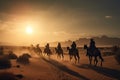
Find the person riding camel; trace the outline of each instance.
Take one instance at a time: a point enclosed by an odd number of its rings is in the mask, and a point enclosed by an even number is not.
[[[47,45],[45,47],[47,51],[50,51],[49,43],[47,43]]]
[[[61,49],[59,50],[63,49],[61,48],[61,44],[59,43],[58,42],[57,49]]]
[[[39,44],[38,45],[37,43],[36,48],[39,48]]]
[[[49,43],[47,43],[46,48],[49,49]]]
[[[91,52],[95,52],[93,51],[97,48],[96,47],[94,39],[90,39],[90,43],[89,50],[90,48]]]
[[[44,53],[47,53],[47,55],[53,54],[52,53],[48,42],[46,46],[45,45]]]
[[[72,49],[75,50],[76,50],[76,44],[73,40],[73,42],[71,46]]]

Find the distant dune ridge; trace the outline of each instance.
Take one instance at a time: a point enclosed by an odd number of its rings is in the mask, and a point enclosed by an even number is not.
[[[100,37],[92,37],[95,41],[96,42],[96,46],[103,47],[110,47],[116,45],[120,45],[120,38],[116,37],[109,37],[105,35],[104,35]],[[76,42],[78,47],[83,47],[84,44],[88,44],[89,46],[90,38],[80,38],[74,41]],[[72,40],[68,40],[66,41],[60,41],[62,45],[63,47],[70,46],[72,44]],[[48,42],[51,44],[49,45],[55,47],[58,43],[59,41],[55,41],[57,42]],[[13,45],[9,42],[0,42],[0,45]],[[40,41],[39,44],[41,44]],[[37,44],[37,43],[36,42],[36,44]],[[44,46],[44,45],[43,44],[43,46]]]
[[[114,37],[110,37],[103,35],[105,36],[97,37],[92,37],[95,41],[96,42],[96,46],[103,47],[110,47],[114,45],[120,45],[120,38]],[[77,46],[82,47],[83,47],[84,44],[88,44],[89,46],[90,38],[80,38],[74,41],[77,43]],[[72,44],[72,40],[67,40],[69,41],[65,41],[61,42],[62,46],[70,46]],[[53,42],[49,44],[52,44],[50,45],[56,46],[58,42]]]

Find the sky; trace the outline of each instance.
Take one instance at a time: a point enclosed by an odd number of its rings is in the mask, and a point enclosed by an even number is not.
[[[112,37],[120,37],[120,31],[119,33],[120,27],[120,0],[0,0],[0,43],[7,43],[15,45],[26,45],[40,43],[40,44],[48,42],[61,41],[69,40],[73,40],[84,37],[88,37],[106,35]],[[30,28],[28,31],[28,27]]]

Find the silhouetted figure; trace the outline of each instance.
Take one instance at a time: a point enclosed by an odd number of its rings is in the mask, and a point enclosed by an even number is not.
[[[40,54],[38,55],[42,54],[42,50],[40,48],[38,43],[36,46],[36,52]]]
[[[73,40],[73,42],[71,46],[71,47],[74,51],[76,48],[76,44]]]
[[[31,54],[35,54],[34,53],[38,55],[42,55],[42,51],[39,46],[39,45],[38,43],[35,47],[32,43],[30,49]]]
[[[46,48],[49,49],[49,43],[47,43]]]
[[[32,54],[36,53],[36,49],[33,44],[31,44],[30,49],[31,54]]]
[[[60,42],[59,44],[58,42],[57,49],[62,49],[61,46]]]
[[[102,67],[102,63],[104,60],[102,57],[100,50],[97,48],[96,47],[92,53],[91,49],[88,47],[86,46],[88,45],[84,45],[84,49],[88,50],[87,51],[86,55],[87,54],[88,55],[90,64],[92,64],[92,57],[94,57],[94,65],[97,66],[98,61],[97,57],[99,57],[101,61],[101,65]]]
[[[67,50],[69,50],[70,61],[72,58],[73,56],[75,59],[75,64],[77,60],[79,63],[80,55],[79,57],[79,52],[77,48],[76,44],[73,40],[72,46],[71,44],[71,48],[67,47]]]
[[[63,58],[64,58],[63,51],[63,50],[60,43],[58,43],[57,48],[55,48],[56,53],[58,53],[58,57]]]
[[[77,60],[79,64],[79,60],[80,58],[78,49],[73,50],[72,48],[68,47],[67,46],[67,50],[70,52],[68,52],[69,54],[70,62],[71,60],[74,56],[75,62],[76,64]]]
[[[46,53],[50,59],[50,56],[52,53],[49,46],[49,43],[47,43],[46,47],[45,45],[44,53]]]
[[[95,42],[93,39],[92,39],[90,39],[90,44],[89,48],[93,53],[95,49],[96,49]]]
[[[39,44],[37,44],[36,47],[39,47]]]

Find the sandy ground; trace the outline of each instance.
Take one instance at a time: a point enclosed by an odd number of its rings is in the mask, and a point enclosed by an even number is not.
[[[115,60],[113,56],[110,56],[104,57],[105,61],[103,64],[103,67],[100,67],[99,63],[97,67],[96,67],[92,65],[89,65],[88,59],[85,55],[81,55],[80,62],[80,63],[75,64],[74,62],[74,58],[70,63],[69,58],[69,56],[67,55],[65,55],[64,59],[58,59],[56,55],[52,55],[50,59],[47,57],[34,57],[30,59],[30,64],[28,65],[24,65],[18,64],[20,65],[20,68],[13,67],[17,65],[18,65],[15,60],[12,60],[12,68],[4,70],[0,70],[0,72],[5,71],[12,72],[16,74],[23,74],[25,77],[22,79],[20,80],[120,80],[120,66]]]
[[[96,67],[92,65],[89,65],[88,60],[88,58],[83,55],[81,55],[81,59],[79,64],[74,64],[74,60],[73,62],[67,62],[67,58],[66,61],[63,61],[57,60],[58,62],[64,65],[70,70],[72,71],[70,72],[74,72],[70,75],[72,75],[79,79],[80,80],[100,80],[98,79],[105,80],[119,80],[120,78],[120,65],[118,65],[118,64],[115,60],[113,56],[104,57],[105,61],[103,64],[103,68],[102,66],[101,68],[99,63],[97,67]]]

